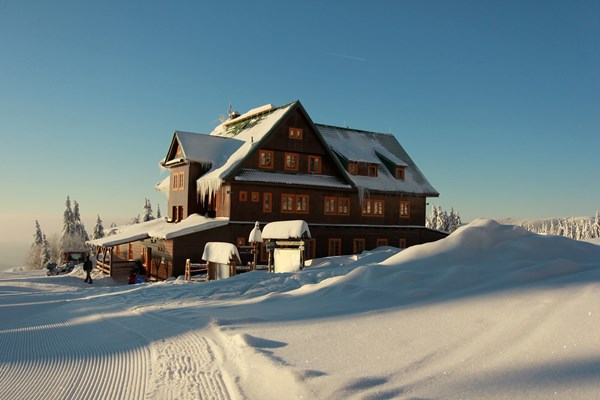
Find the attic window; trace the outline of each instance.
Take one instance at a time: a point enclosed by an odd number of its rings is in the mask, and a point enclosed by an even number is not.
[[[264,168],[273,169],[273,161],[274,153],[273,151],[265,150],[260,150],[259,153],[259,166],[260,168]]]
[[[299,155],[296,153],[285,153],[285,170],[298,171],[299,167],[298,168]]]
[[[368,176],[373,177],[377,177],[377,166],[375,165],[369,165],[368,168]]]
[[[396,167],[395,172],[395,178],[403,181],[405,178],[405,171],[404,167]]]
[[[301,140],[303,139],[303,130],[300,128],[289,128],[289,137],[290,139]]]
[[[352,175],[357,175],[358,171],[358,164],[355,162],[349,162],[348,165],[348,172]]]
[[[182,153],[182,149],[180,144],[178,142],[175,155],[177,157],[181,157]]]
[[[320,174],[321,172],[321,157],[319,156],[308,156],[309,172],[310,173]]]

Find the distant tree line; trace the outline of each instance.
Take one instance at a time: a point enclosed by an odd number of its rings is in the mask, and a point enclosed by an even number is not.
[[[540,234],[562,236],[577,240],[584,240],[600,238],[600,212],[596,210],[595,217],[591,218],[579,219],[572,218],[558,219],[555,224],[555,220],[545,221],[541,224],[536,225],[529,223],[521,225],[529,231]]]
[[[426,220],[426,227],[450,233],[454,231],[460,227],[462,223],[459,213],[454,211],[453,207],[450,212],[443,210],[441,206],[433,206],[430,215]]]
[[[78,202],[74,200],[72,206],[70,196],[67,196],[63,218],[63,223],[62,236],[55,233],[48,237],[44,234],[38,221],[35,221],[34,240],[30,247],[29,253],[26,260],[26,267],[33,269],[44,269],[51,263],[61,264],[63,253],[69,251],[82,251],[92,252],[91,247],[86,243],[90,238],[81,219]],[[91,240],[98,239],[106,236],[102,220],[98,214],[96,223],[93,230]],[[154,219],[152,208],[149,199],[145,199],[142,217],[142,221],[148,221]],[[132,220],[132,223],[140,222],[140,215]],[[160,208],[157,208],[157,218],[160,218]],[[112,222],[111,227],[117,226]]]

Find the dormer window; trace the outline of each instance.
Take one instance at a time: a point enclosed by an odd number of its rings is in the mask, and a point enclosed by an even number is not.
[[[403,181],[405,178],[405,168],[403,167],[396,167],[395,172],[395,178]]]
[[[349,162],[348,165],[348,172],[352,175],[357,175],[358,171],[358,163],[354,162]]]
[[[319,156],[308,156],[308,163],[309,171],[307,172],[311,173],[320,174],[321,172],[321,157]]]
[[[289,137],[290,139],[301,140],[303,139],[303,130],[300,128],[289,128]]]
[[[368,176],[373,177],[377,177],[377,166],[375,165],[368,165]]]

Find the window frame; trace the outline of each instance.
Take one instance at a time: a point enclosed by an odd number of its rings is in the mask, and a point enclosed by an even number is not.
[[[280,212],[286,214],[308,214],[309,210],[310,196],[302,194],[297,194],[281,193],[281,203]],[[302,206],[299,207],[299,204],[305,205],[305,210],[302,209]],[[298,202],[304,200],[301,204]]]
[[[388,246],[388,239],[386,238],[378,238],[376,241],[376,247]]]
[[[337,213],[338,215],[349,216],[350,214],[350,198],[346,197],[341,197],[337,198]],[[344,212],[340,211],[343,203],[345,203],[347,207],[347,208],[346,212]]]
[[[363,238],[353,238],[352,244],[352,248],[353,254],[361,254],[366,248],[366,240]],[[359,247],[361,248],[359,251]],[[360,245],[360,246],[357,245],[361,244]]]
[[[400,218],[410,218],[411,210],[411,202],[407,200],[401,200],[400,203],[399,210],[399,214]]]
[[[252,193],[251,191],[251,201],[254,202],[259,202],[260,200],[260,193],[258,192],[253,191]]]
[[[239,194],[239,201],[242,202],[247,202],[248,198],[247,193],[247,191],[240,191]]]
[[[377,177],[378,175],[378,169],[377,165],[373,164],[369,164],[367,167],[367,175],[370,177]]]
[[[288,152],[284,152],[284,170],[289,171],[299,171],[300,156],[299,153]],[[290,167],[288,164],[288,157],[290,157],[290,160],[295,159],[295,167]]]
[[[324,215],[336,215],[337,213],[337,197],[331,196],[326,196],[324,199]],[[333,202],[333,206],[331,207],[329,212],[327,211],[328,207],[328,201]]]
[[[363,206],[361,212],[362,216],[385,217],[385,199],[363,199]],[[382,211],[377,212],[378,208]]]
[[[301,128],[290,127],[288,130],[288,138],[290,139],[299,140],[303,140],[303,129]]]
[[[320,174],[322,173],[322,158],[321,156],[309,155],[308,158],[308,171],[309,173]],[[313,161],[317,161],[315,165],[319,166],[313,170],[311,168],[312,164],[313,165]]]
[[[262,211],[265,213],[271,213],[272,211],[273,206],[272,199],[272,193],[270,192],[266,192],[264,193],[263,194],[263,198]],[[268,206],[265,205],[269,204],[268,205]]]
[[[328,256],[337,256],[341,255],[341,238],[328,238]]]
[[[405,168],[403,167],[397,166],[395,170],[395,178],[398,180],[404,181],[405,179]]]
[[[274,167],[274,151],[272,150],[266,150],[260,149],[259,152],[259,168],[266,169],[273,169]],[[267,155],[268,155],[270,159],[270,163],[268,164],[263,163],[263,161]]]
[[[356,162],[348,162],[347,168],[349,173],[350,174],[355,176],[358,175],[358,163]]]

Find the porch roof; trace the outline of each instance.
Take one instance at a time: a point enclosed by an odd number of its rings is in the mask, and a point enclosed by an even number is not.
[[[115,228],[115,233],[109,236],[102,238],[88,241],[87,243],[95,246],[110,247],[122,244],[143,240],[149,238],[166,239],[170,239],[227,225],[229,222],[229,218],[208,218],[194,213],[184,220],[178,223],[173,223],[169,222],[165,219],[157,219],[150,221],[132,225],[127,225]]]

